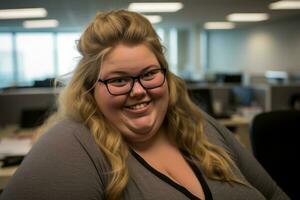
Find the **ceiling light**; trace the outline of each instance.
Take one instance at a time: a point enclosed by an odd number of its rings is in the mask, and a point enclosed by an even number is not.
[[[289,75],[288,74],[286,71],[274,71],[270,70],[272,71],[268,71],[265,73],[265,77],[270,78],[278,78],[287,79]]]
[[[264,13],[234,13],[229,15],[228,14],[227,18],[229,21],[238,22],[250,22],[263,21],[268,19],[269,18],[268,14]]]
[[[45,17],[47,16],[47,12],[46,9],[42,8],[26,8],[22,9],[1,9],[0,12],[0,19],[14,19],[31,18],[38,18]]]
[[[159,15],[144,15],[144,17],[145,17],[153,24],[158,23],[162,21],[162,17]]]
[[[207,29],[233,29],[235,27],[234,23],[228,22],[207,22],[204,24],[204,28]]]
[[[183,8],[183,4],[179,2],[165,2],[157,3],[149,2],[147,3],[130,3],[128,9],[128,10],[138,12],[144,12],[142,13],[151,12],[176,12],[181,9]]]
[[[280,1],[272,3],[269,6],[270,9],[300,9],[300,1]]]
[[[23,27],[26,28],[53,28],[58,26],[59,24],[60,23],[56,20],[54,19],[50,19],[48,20],[27,20],[23,22]]]

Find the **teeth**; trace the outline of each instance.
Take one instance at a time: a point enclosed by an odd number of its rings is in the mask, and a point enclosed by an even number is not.
[[[139,104],[132,106],[130,106],[130,110],[131,109],[135,110],[140,109],[148,105],[146,104],[148,103],[141,103],[143,104]]]

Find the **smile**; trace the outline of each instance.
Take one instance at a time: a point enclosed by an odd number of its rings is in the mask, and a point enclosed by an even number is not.
[[[126,107],[132,110],[136,110],[141,109],[147,106],[150,102],[146,102],[138,104],[137,104],[130,106]]]

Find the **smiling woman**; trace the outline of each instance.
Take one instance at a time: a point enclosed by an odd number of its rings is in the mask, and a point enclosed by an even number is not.
[[[117,11],[98,13],[79,39],[78,48],[82,57],[70,81],[59,96],[58,112],[50,118],[43,128],[48,129],[39,139],[23,162],[16,174],[11,180],[1,196],[3,200],[72,199],[106,199],[110,200],[123,199],[162,199],[167,200],[210,199],[249,199],[254,200],[273,199],[289,199],[246,149],[242,147],[228,131],[196,106],[189,98],[184,81],[170,71],[164,56],[163,48],[156,33],[148,20],[138,13],[121,10]]]
[[[120,43],[110,52],[106,55],[100,68],[99,78],[105,77],[106,81],[101,81],[107,84],[96,84],[94,92],[94,96],[99,108],[109,122],[121,132],[129,143],[146,141],[154,135],[159,129],[165,117],[165,114],[168,107],[169,95],[167,83],[165,80],[164,70],[161,69],[159,62],[153,52],[145,44],[132,45],[128,45]],[[133,74],[134,78],[127,76]]]

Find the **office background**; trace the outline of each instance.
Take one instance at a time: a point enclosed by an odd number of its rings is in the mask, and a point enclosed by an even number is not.
[[[197,81],[214,79],[216,73],[242,73],[244,81],[251,81],[253,77],[263,77],[268,70],[284,71],[291,75],[291,79],[297,79],[300,75],[299,57],[300,49],[300,9],[278,10],[272,10],[268,7],[275,0],[255,0],[250,2],[242,0],[230,1],[226,0],[212,1],[203,1],[187,0],[182,2],[184,7],[175,13],[158,13],[162,18],[161,22],[154,24],[167,50],[166,55],[172,71],[184,78]],[[71,2],[67,0],[59,1],[50,1],[32,0],[24,2],[13,0],[0,2],[0,9],[39,7],[45,8],[48,14],[44,19],[56,19],[59,23],[57,27],[49,28],[24,28],[22,24],[26,19],[0,19],[0,87],[32,85],[35,80],[56,77],[71,72],[80,57],[75,48],[75,44],[84,28],[97,11],[125,8],[127,10],[130,1],[119,0],[113,1],[95,0]],[[208,30],[204,28],[205,22],[214,21],[227,21],[226,16],[235,12],[262,12],[269,15],[269,19],[258,22],[235,22],[235,29],[225,30]]]

